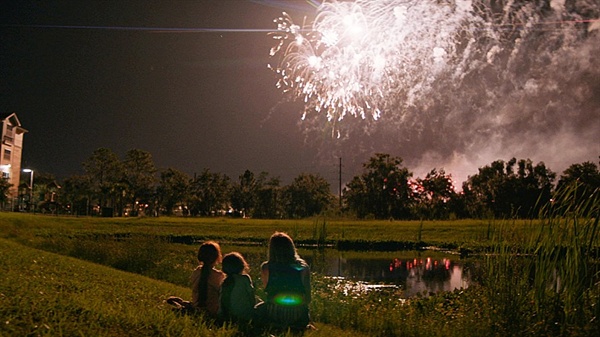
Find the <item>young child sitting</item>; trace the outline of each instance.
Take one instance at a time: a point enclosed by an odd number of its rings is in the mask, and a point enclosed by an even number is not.
[[[192,301],[186,301],[178,297],[168,297],[167,302],[183,313],[188,313],[203,312],[212,317],[216,317],[219,309],[219,291],[225,275],[222,271],[216,269],[215,267],[221,260],[222,256],[219,244],[213,241],[208,241],[201,245],[198,252],[198,257],[199,265],[193,272],[191,276],[192,290]]]
[[[219,315],[222,319],[227,320],[244,323],[248,323],[253,319],[254,313],[254,307],[256,303],[255,292],[251,278],[248,274],[249,266],[241,254],[237,252],[232,252],[224,256],[222,262],[222,269],[226,277],[222,284],[221,293]]]
[[[269,241],[268,260],[261,265],[261,277],[267,297],[263,305],[257,305],[257,315],[261,320],[263,324],[267,324],[277,328],[300,330],[314,327],[310,325],[309,306],[311,299],[311,290],[310,269],[308,265],[298,254],[292,238],[284,232],[274,232]]]

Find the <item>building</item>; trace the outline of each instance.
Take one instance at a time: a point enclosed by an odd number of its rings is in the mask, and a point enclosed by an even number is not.
[[[1,177],[9,181],[12,186],[9,191],[8,200],[13,201],[17,198],[21,171],[21,162],[23,146],[23,138],[27,130],[22,127],[20,121],[15,113],[5,114],[0,113],[0,120],[2,124],[2,140],[0,152],[0,169]]]

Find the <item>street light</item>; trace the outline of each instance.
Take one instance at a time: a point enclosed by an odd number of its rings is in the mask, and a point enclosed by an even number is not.
[[[34,174],[34,170],[30,169],[23,169],[22,171],[26,173],[30,173],[30,200],[29,198],[30,205],[33,211],[33,186]]]

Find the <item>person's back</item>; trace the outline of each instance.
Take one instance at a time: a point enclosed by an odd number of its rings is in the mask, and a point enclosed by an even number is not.
[[[245,274],[232,274],[227,276],[227,277],[223,283],[221,291],[221,299],[220,314],[223,318],[238,321],[248,322],[252,320],[254,316],[254,307],[256,303],[254,288],[250,277]]]
[[[219,309],[219,300],[221,284],[226,274],[211,267],[206,283],[206,297],[204,301],[201,301],[200,297],[200,288],[202,268],[198,266],[191,275],[192,291],[192,302],[193,306],[199,309],[207,311],[211,316],[216,316]]]
[[[267,297],[265,304],[259,310],[259,314],[265,323],[279,327],[289,327],[297,329],[305,329],[309,324],[309,306],[311,299],[310,269],[307,263],[298,255],[292,239],[286,233],[276,232],[271,237],[269,243],[269,259],[261,265],[261,275]]]
[[[219,299],[221,284],[225,277],[224,273],[214,268],[222,259],[220,247],[215,241],[209,241],[202,244],[199,249],[197,255],[199,263],[198,267],[193,271],[190,278],[192,287],[192,301],[186,301],[179,297],[172,296],[167,299],[167,303],[174,306],[174,310],[183,313],[195,313],[204,311],[212,316],[216,316],[219,308]]]
[[[309,312],[308,305],[310,301],[309,289],[307,289],[306,280],[310,272],[308,266],[304,264],[284,264],[267,262],[263,265],[263,269],[268,275],[267,285],[264,290],[267,295],[266,314],[270,322],[275,325],[284,327],[305,328],[309,323]]]
[[[309,267],[301,264],[288,264],[273,262],[267,262],[262,266],[268,270],[269,279],[265,291],[267,294],[269,300],[274,300],[278,297],[280,298],[285,295],[296,296],[300,296],[303,303],[304,301],[305,288],[302,281],[302,273]]]

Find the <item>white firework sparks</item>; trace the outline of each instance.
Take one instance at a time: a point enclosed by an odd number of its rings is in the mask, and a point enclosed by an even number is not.
[[[279,30],[272,35],[278,43],[271,51],[280,88],[286,93],[285,97],[304,103],[304,121],[301,126],[307,141],[325,163],[333,156],[343,155],[348,168],[352,161],[357,170],[374,153],[398,153],[429,170],[433,167],[474,167],[499,158],[535,156],[563,168],[575,162],[597,158],[600,108],[599,88],[600,66],[600,0],[465,0],[370,0],[332,1],[321,4],[311,24],[295,25],[287,14],[276,20]],[[328,137],[329,131],[340,139]]]
[[[303,118],[312,111],[326,114],[328,121],[334,124],[349,116],[377,119],[393,104],[396,109],[414,104],[417,98],[426,95],[436,77],[450,65],[456,62],[469,46],[468,26],[483,25],[481,18],[473,16],[470,1],[407,0],[403,1],[369,0],[358,0],[351,2],[331,2],[322,4],[314,21],[310,27],[296,25],[286,13],[276,20],[278,32],[272,35],[279,43],[271,51],[271,56],[279,56],[279,62],[274,69],[279,76],[278,87],[306,103],[306,108]]]

